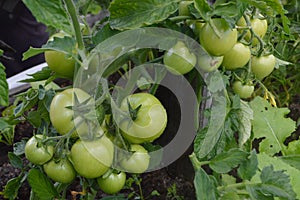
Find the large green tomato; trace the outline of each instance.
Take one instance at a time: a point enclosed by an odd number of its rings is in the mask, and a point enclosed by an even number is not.
[[[219,68],[219,67],[222,63],[223,59],[223,56],[213,56],[205,55],[202,55],[198,56],[198,62],[199,68],[205,72],[210,72],[214,71]]]
[[[266,19],[252,18],[250,21],[251,27],[254,33],[261,38],[263,38],[265,35],[267,31],[268,26],[267,21]],[[246,27],[245,26],[247,25],[245,19],[242,17],[237,23],[237,25]],[[245,39],[248,41],[250,41],[251,37],[251,35],[250,31],[247,31],[246,36],[245,34]],[[253,45],[256,45],[258,42],[257,38],[254,38],[252,42]],[[260,17],[262,17],[261,15]]]
[[[212,22],[216,28],[219,33],[219,35],[216,34],[216,33],[209,23],[205,24],[200,31],[200,43],[209,54],[216,56],[221,56],[225,54],[228,51],[236,44],[237,40],[237,30],[235,29],[231,29],[224,19],[220,18],[216,18],[212,20]]]
[[[67,158],[63,158],[58,161],[56,161],[53,159],[42,166],[46,174],[53,180],[57,182],[64,183],[70,183],[75,179],[76,175],[76,173],[72,165],[68,159]]]
[[[59,76],[67,78],[72,78],[74,73],[75,64],[75,60],[72,58],[68,57],[65,53],[59,51],[51,50],[47,50],[49,51],[45,51],[44,56],[45,56],[45,60],[49,67],[51,69]],[[54,37],[64,38],[63,37],[67,35],[62,32],[58,32],[60,33],[55,34],[51,37],[50,37],[49,41],[53,40]]]
[[[267,76],[271,74],[275,67],[276,62],[276,58],[271,54],[270,55],[258,57],[255,56],[251,58],[251,69],[253,73],[257,78],[261,80]]]
[[[178,75],[181,74],[185,74],[192,70],[194,67],[197,61],[196,56],[192,53],[189,50],[186,46],[182,41],[178,41],[173,47],[166,52],[163,59],[164,63],[167,67],[168,70],[174,74]]]
[[[129,142],[139,144],[145,142],[150,142],[160,137],[164,130],[167,124],[167,114],[165,109],[159,100],[154,96],[150,94],[146,93],[137,93],[128,96],[122,101],[121,106],[121,110],[125,111],[128,114],[127,119],[122,120],[119,124],[123,135]],[[138,110],[136,118],[134,121],[130,118],[128,102],[134,110],[141,105],[140,109]]]
[[[122,172],[118,173],[112,173],[108,176],[107,177],[103,177],[103,176],[98,178],[97,181],[97,182],[99,186],[102,191],[108,194],[115,194],[119,192],[124,186],[126,181],[126,173]]]
[[[251,52],[249,47],[239,42],[233,46],[233,48],[226,53],[224,54],[223,65],[227,70],[232,70],[243,67],[243,66],[247,64],[250,59],[251,55]]]
[[[43,135],[35,135],[28,140],[25,146],[25,156],[31,163],[39,165],[42,165],[51,159],[53,155],[54,151],[54,150],[53,146],[49,145],[45,145],[41,144],[41,140],[43,139]]]
[[[133,153],[129,158],[125,156],[121,160],[120,164],[122,168],[128,172],[133,173],[142,173],[146,171],[148,169],[150,161],[150,155],[149,155],[147,150],[142,146],[141,145],[133,144],[130,148],[130,152],[134,152]]]
[[[94,140],[79,140],[72,146],[71,150],[71,154],[70,158],[77,173],[82,176],[86,178],[97,178],[103,175],[109,168],[112,164],[114,155],[114,144],[105,136],[103,136]]]
[[[241,81],[235,81],[233,84],[233,91],[241,97],[239,98],[241,98],[245,99],[250,98],[254,91],[254,86],[252,85],[243,85]]]
[[[77,136],[77,134],[82,135],[87,134],[87,130],[89,130],[86,123],[80,123],[83,119],[77,115],[75,115],[73,109],[69,108],[75,105],[75,93],[79,103],[82,103],[89,99],[90,99],[86,104],[92,108],[95,104],[94,99],[88,94],[82,90],[78,88],[71,88],[65,90],[62,92],[56,94],[53,99],[50,106],[50,119],[57,132],[63,135],[69,133],[73,129],[76,123],[76,128],[74,131],[72,136]]]

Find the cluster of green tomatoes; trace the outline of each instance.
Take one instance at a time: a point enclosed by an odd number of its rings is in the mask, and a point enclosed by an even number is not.
[[[253,79],[260,81],[272,73],[275,67],[276,59],[272,53],[262,51],[264,42],[263,40],[268,28],[268,21],[260,14],[254,15],[256,16],[246,14],[236,22],[235,27],[231,28],[224,18],[212,18],[209,22],[193,21],[188,22],[199,37],[199,43],[209,55],[197,55],[191,52],[185,43],[179,41],[164,55],[164,63],[170,71],[176,74],[185,74],[189,72],[197,65],[203,72],[211,72],[218,69],[221,65],[224,71],[228,71],[235,75],[232,82],[232,90],[242,98],[246,99],[251,97],[254,91]],[[190,15],[187,6],[191,1],[184,1],[180,3],[179,12],[181,16]]]

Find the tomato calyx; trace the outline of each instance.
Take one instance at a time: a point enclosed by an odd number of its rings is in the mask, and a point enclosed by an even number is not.
[[[139,105],[135,108],[133,108],[129,101],[128,97],[127,99],[127,103],[130,117],[134,122],[136,120],[138,115],[137,115],[139,111],[142,106],[142,104]]]

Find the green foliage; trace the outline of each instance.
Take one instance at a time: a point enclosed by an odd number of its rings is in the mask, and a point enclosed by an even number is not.
[[[254,113],[253,123],[252,121],[253,129],[253,138],[259,139],[263,139],[259,146],[259,151],[264,152],[270,155],[273,155],[279,152],[285,154],[286,150],[286,145],[285,147],[284,142],[289,135],[295,130],[295,122],[285,116],[289,113],[289,108],[277,108],[270,106],[269,102],[260,97],[256,97],[253,101],[250,102],[251,107]]]
[[[42,200],[50,200],[59,196],[59,195],[57,191],[48,177],[38,169],[31,169],[28,174],[28,178],[27,179],[32,189],[32,190],[37,197]]]
[[[9,101],[8,94],[8,84],[6,80],[6,76],[5,69],[4,65],[0,62],[0,105],[4,106],[8,106],[8,99]]]
[[[115,0],[110,5],[109,10],[111,14],[110,17],[110,25],[112,28],[121,30],[138,28],[147,25],[151,25],[160,22],[164,20],[177,10],[177,4],[178,0],[167,1],[161,0]]]
[[[37,0],[24,0],[25,5],[27,6],[38,21],[43,23],[48,26],[51,27],[70,33],[72,32],[72,26],[68,17],[68,15],[61,0],[55,0],[51,1],[43,0],[35,1]]]

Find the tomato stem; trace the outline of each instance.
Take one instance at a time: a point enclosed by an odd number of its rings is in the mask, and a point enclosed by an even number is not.
[[[84,50],[84,44],[81,32],[79,21],[77,17],[77,15],[74,3],[72,0],[62,0],[65,2],[67,10],[71,18],[73,25],[73,26],[75,33],[76,40],[78,44],[78,48],[81,50]]]

